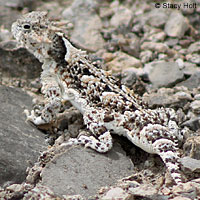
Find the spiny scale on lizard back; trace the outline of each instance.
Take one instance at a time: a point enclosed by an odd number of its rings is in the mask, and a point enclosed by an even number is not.
[[[181,183],[181,177],[179,173],[179,155],[177,147],[177,142],[182,136],[176,121],[176,112],[172,109],[159,108],[153,110],[146,107],[139,98],[138,98],[126,87],[109,75],[109,73],[93,65],[85,51],[81,51],[72,45],[55,22],[50,22],[46,16],[47,12],[38,12],[34,11],[25,15],[12,25],[12,31],[14,36],[20,43],[37,57],[43,64],[43,71],[41,75],[42,91],[47,99],[47,103],[40,116],[36,116],[34,111],[28,116],[28,120],[37,125],[48,123],[55,119],[57,114],[60,110],[61,104],[61,100],[69,100],[83,115],[84,122],[90,131],[90,136],[81,136],[77,139],[72,139],[66,144],[83,144],[100,152],[105,152],[112,148],[112,138],[110,132],[127,137],[133,143],[149,153],[154,153],[160,155],[176,183]]]
[[[58,70],[62,77],[65,78],[67,76],[63,75],[67,70],[71,78],[69,87],[73,87],[83,93],[82,95],[90,101],[87,103],[95,102],[96,106],[103,106],[101,101],[99,98],[103,92],[113,92],[119,95],[118,103],[119,105],[121,100],[123,103],[117,107],[118,111],[120,106],[122,111],[128,109],[125,106],[132,110],[141,107],[132,95],[128,94],[128,95],[120,89],[121,85],[112,76],[106,75],[106,72],[93,66],[88,59],[88,56],[82,52],[82,56],[76,60],[76,55],[74,55],[74,60],[77,62],[67,63],[65,59],[65,55],[67,54],[67,50],[63,40],[61,36],[57,34],[57,30],[47,18],[46,16],[47,12],[33,12],[26,15],[13,24],[12,29],[14,35],[19,42],[36,56],[40,60],[43,62],[43,59],[53,58],[56,61]],[[113,105],[113,110],[116,102],[111,98]],[[87,94],[85,88],[90,90],[90,94]],[[125,101],[128,105],[123,105]],[[125,91],[127,89],[124,87]]]

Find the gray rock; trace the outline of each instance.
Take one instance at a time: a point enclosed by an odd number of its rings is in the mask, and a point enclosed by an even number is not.
[[[200,69],[198,68],[197,68],[196,64],[188,62],[184,62],[184,65],[183,70],[182,68],[184,74],[187,75],[191,76],[191,75],[196,73],[199,72],[200,72]]]
[[[3,199],[8,200],[14,199],[17,200],[34,200],[48,200],[62,199],[59,197],[54,195],[52,191],[47,187],[43,186],[40,184],[38,184],[34,187],[35,186],[30,184],[24,183],[20,184],[14,184],[10,185],[2,190],[0,188],[0,199],[3,200]],[[80,198],[80,199],[76,198],[79,200],[83,200]],[[66,200],[68,198],[64,199]]]
[[[159,54],[158,55],[158,60],[167,60],[168,56],[169,55],[161,53]]]
[[[199,129],[200,129],[200,118],[198,117],[185,121],[182,125],[183,127],[186,126],[190,128],[191,130],[196,131]]]
[[[168,36],[172,37],[176,37],[181,38],[183,35],[184,37],[185,32],[187,31],[189,27],[187,19],[179,12],[177,11],[173,11],[170,16],[166,24],[165,25],[165,31]]]
[[[0,41],[7,41],[12,39],[12,35],[10,31],[7,29],[1,28],[0,31]]]
[[[188,156],[195,159],[200,160],[200,153],[199,155],[200,149],[200,136],[191,136],[190,138],[189,136],[183,146],[183,148],[185,156]]]
[[[60,198],[53,194],[53,193],[49,188],[39,184],[37,184],[31,191],[30,188],[27,192],[27,188],[25,192],[23,190],[23,193],[25,193],[23,199],[24,200],[37,199],[35,200],[39,199],[38,200],[40,199],[49,200],[61,199]]]
[[[132,12],[132,11],[127,8],[123,6],[120,6],[116,8],[115,13],[112,17],[110,21],[110,25],[116,28],[122,25],[127,26],[128,26],[132,18],[133,13]]]
[[[162,32],[156,32],[152,34],[151,32],[149,35],[150,36],[145,37],[148,41],[157,42],[163,42],[166,36],[165,32],[161,31]]]
[[[185,169],[190,170],[192,172],[200,172],[200,160],[195,159],[188,157],[184,157],[180,159],[181,163]]]
[[[145,75],[143,76],[143,69],[141,68],[130,68],[122,70],[121,75],[121,83],[124,84],[132,90],[137,94],[140,96],[142,96],[146,91],[146,84],[141,80],[144,78],[145,80]],[[117,77],[118,77],[117,73],[116,76]]]
[[[131,31],[136,34],[140,34],[139,35],[143,32],[143,28],[142,23],[136,23],[138,24],[134,24]]]
[[[100,33],[100,31],[102,28],[102,24],[101,20],[97,14],[96,12],[97,6],[97,5],[96,1],[86,0],[88,1],[80,0],[75,0],[72,4],[71,6],[64,10],[62,14],[64,18],[74,23],[74,28],[72,32],[70,37],[71,41],[75,43],[78,47],[89,51],[94,52],[102,48],[104,48],[103,47],[105,43]]]
[[[120,51],[114,53],[115,58],[111,61],[107,63],[107,65],[108,69],[113,71],[114,72],[121,72],[123,70],[130,68],[140,68],[142,65],[139,59],[136,58]]]
[[[184,76],[183,72],[180,70],[178,64],[174,62],[169,62],[159,61],[155,61],[157,62],[153,62],[146,64],[144,70],[147,72],[149,79],[151,82],[154,88],[163,87],[168,87],[173,85],[182,80],[183,80]]]
[[[32,102],[31,97],[26,94],[20,89],[7,87],[5,86],[0,86],[0,122],[1,120],[0,127],[0,183],[1,185],[8,181],[19,183],[25,180],[26,176],[26,168],[36,161],[40,151],[44,150],[45,146],[44,135],[43,137],[42,133],[25,122],[25,117],[23,113],[24,108],[30,109]]]
[[[75,24],[75,26],[71,36],[71,41],[81,48],[91,52],[94,52],[104,47],[105,43],[101,35],[99,30],[103,29],[102,28],[102,24],[98,15],[88,15],[88,13],[82,14],[84,13],[82,13],[77,20]]]
[[[181,3],[183,5],[190,5],[188,7],[186,6],[181,6],[181,10],[183,13],[184,14],[188,15],[189,14],[193,14],[195,11],[195,4],[194,6],[195,0],[182,0]]]
[[[176,45],[172,48],[174,48],[174,50],[178,51],[182,50],[182,49],[181,45]]]
[[[101,197],[101,200],[106,200],[117,199],[126,200],[133,199],[133,195],[131,195],[124,191],[122,188],[118,187],[113,187],[115,188],[111,188],[105,195]]]
[[[136,81],[138,79],[136,73],[135,72],[130,70],[126,70],[125,72],[122,72],[122,76],[121,83],[127,86],[128,87],[132,87],[133,85]]]
[[[125,42],[126,43],[120,43],[120,42],[119,40],[119,45],[122,51],[126,52],[128,54],[137,58],[139,57],[140,47],[140,39],[133,33],[128,33],[127,35],[126,33]]]
[[[194,97],[195,100],[200,100],[200,94],[196,94]]]
[[[165,45],[166,44],[170,47],[172,47],[176,45],[177,45],[179,40],[176,38],[169,38],[165,41]]]
[[[190,107],[193,113],[194,112],[196,114],[200,114],[200,100],[194,100],[190,105]]]
[[[169,48],[168,47],[166,44],[155,42],[144,42],[141,46],[141,50],[146,50],[157,51],[159,53],[166,53]]]
[[[143,97],[143,100],[148,103],[148,105],[152,107],[158,106],[175,107],[183,107],[187,102],[188,101],[182,100],[181,100],[177,97],[174,95],[163,94],[157,93],[152,93],[147,96]]]
[[[21,14],[20,10],[21,10],[24,8],[26,8],[28,12],[28,10],[34,10],[38,1],[30,0],[0,0],[0,27],[2,24],[4,28],[10,29],[10,28],[12,24]]]
[[[106,24],[108,24],[109,23],[107,19],[109,19],[114,13],[114,12],[110,7],[109,3],[106,4],[108,5],[105,5],[99,8],[99,15],[101,19],[103,19]]]
[[[75,0],[69,7],[64,10],[62,14],[64,18],[68,19],[69,20],[70,18],[70,21],[75,22],[76,20],[76,15],[80,13],[77,12],[84,12],[86,11],[90,13],[96,13],[97,7],[98,9],[98,4],[96,0]]]
[[[191,89],[199,87],[200,83],[200,72],[197,72],[193,74],[192,73],[191,77],[184,81],[181,81],[183,82],[177,84],[177,86],[184,86],[188,88],[189,89]]]
[[[173,196],[175,196],[174,198],[170,198],[170,200],[193,200],[198,199],[199,195],[198,192],[200,188],[199,180],[198,179],[194,179],[196,180],[189,181],[185,183],[179,184],[173,187],[171,191],[171,194],[172,192]]]
[[[189,46],[188,51],[190,53],[199,53],[200,51],[200,42],[199,41],[194,43],[193,43]]]
[[[5,0],[0,0],[0,4],[5,6],[6,7],[21,9],[25,7],[29,7],[27,8],[32,9],[34,8],[36,4],[34,3],[37,3],[33,0],[11,0],[3,1]]]
[[[179,56],[183,57],[181,55],[185,55],[188,53],[187,50],[188,49],[182,48],[181,49],[177,51],[179,52],[177,53],[182,54],[178,56],[175,57],[181,57]]]
[[[129,192],[133,195],[133,199],[135,197],[138,199],[155,200],[168,200],[169,198],[169,196],[165,196],[160,194],[159,195],[157,189],[148,184],[141,184],[140,186],[133,188],[129,188]]]
[[[154,194],[156,195],[152,195],[147,197],[148,199],[146,200],[169,200],[170,198],[170,196],[163,195],[159,194]],[[183,200],[183,199],[182,198],[182,200]],[[188,198],[188,200],[189,200],[189,199]]]
[[[22,77],[26,79],[32,79],[40,76],[41,70],[41,63],[30,53],[24,48],[12,48],[17,45],[15,41],[6,41],[8,42],[4,42],[0,43],[0,61],[1,59],[0,65],[0,69],[1,71],[3,76],[14,77]]]
[[[5,5],[7,1],[1,0],[0,3],[0,27],[2,24],[5,28],[10,29],[11,25],[15,20],[16,22],[16,18],[18,18],[20,14],[19,11],[15,10],[10,8]]]
[[[129,33],[125,34],[125,35],[120,33],[116,34],[117,33],[112,33],[112,30],[110,31],[106,29],[107,30],[103,30],[104,34],[104,38],[109,41],[106,45],[106,50],[107,48],[109,52],[110,51],[114,52],[120,49],[124,52],[128,54],[137,58],[139,57],[140,47],[140,41],[139,37],[135,34],[133,33]]]
[[[51,161],[53,162],[48,163],[42,172],[41,176],[42,178],[42,184],[49,187],[55,194],[60,195],[72,195],[79,194],[88,199],[88,197],[96,194],[98,189],[104,186],[110,185],[116,183],[116,181],[123,177],[133,174],[133,166],[130,160],[126,157],[125,153],[118,144],[115,144],[111,151],[105,154],[98,153],[93,150],[80,147],[73,147],[69,149],[64,153],[57,156]]]
[[[179,91],[175,93],[174,97],[176,97],[181,100],[187,100],[187,102],[194,100],[193,99],[190,93],[185,91]]]
[[[144,51],[143,50],[140,54],[140,58],[142,63],[146,63],[150,61],[152,61],[153,57],[153,55],[152,51],[148,50]]]
[[[200,65],[200,55],[196,53],[192,54],[190,54],[186,55],[186,60],[187,60],[192,63],[194,63],[198,65]]]
[[[143,96],[143,100],[148,103],[148,105],[155,108],[156,107],[160,106],[178,108],[183,108],[189,102],[193,100],[190,93],[186,91],[182,91],[185,89],[181,88],[178,90],[182,90],[175,93],[175,92],[173,89],[169,88],[161,88],[156,91],[157,92],[145,93]]]
[[[176,62],[181,70],[182,69],[184,68],[184,63],[183,59],[179,58],[176,60]]]
[[[168,14],[162,9],[154,9],[150,11],[147,15],[148,16],[147,23],[148,23],[152,26],[157,27],[162,27],[166,22],[168,18]]]

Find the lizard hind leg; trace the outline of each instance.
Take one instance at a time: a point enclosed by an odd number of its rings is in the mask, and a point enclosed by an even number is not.
[[[108,151],[112,148],[112,138],[109,131],[107,131],[101,135],[97,138],[96,138],[93,136],[82,135],[78,138],[73,138],[69,139],[67,143],[63,143],[62,146],[75,145],[81,144],[86,146],[84,147],[90,147],[92,149],[96,150],[98,152],[104,153]]]
[[[179,154],[177,146],[174,142],[168,139],[159,139],[153,144],[158,155],[160,156],[164,163],[171,175],[171,176],[177,185],[183,182],[181,177],[180,170]]]

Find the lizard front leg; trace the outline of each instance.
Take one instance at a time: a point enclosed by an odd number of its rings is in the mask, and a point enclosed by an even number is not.
[[[56,117],[56,115],[60,110],[62,103],[61,105],[61,100],[59,98],[55,98],[51,100],[47,103],[39,116],[36,116],[35,112],[36,111],[32,110],[30,115],[27,115],[27,120],[30,121],[36,125],[40,125],[47,124],[54,120]]]
[[[45,90],[45,95],[47,102],[44,107],[40,112],[41,113],[36,113],[35,110],[32,110],[30,116],[28,112],[26,112],[27,118],[27,120],[38,126],[39,125],[47,124],[51,122],[56,119],[56,116],[59,111],[60,111],[62,104],[60,95],[60,91],[59,87],[53,86],[49,86],[48,89]]]

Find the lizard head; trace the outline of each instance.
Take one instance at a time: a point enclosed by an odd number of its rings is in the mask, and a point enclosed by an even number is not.
[[[32,53],[40,60],[45,57],[49,57],[46,51],[50,45],[51,47],[53,37],[55,36],[55,32],[62,30],[55,26],[55,23],[51,22],[47,17],[47,12],[45,11],[33,11],[22,16],[22,17],[12,24],[12,31],[13,35],[17,41],[21,44],[21,46],[26,48]]]
[[[77,50],[80,54],[82,52],[73,47],[66,37],[64,35],[62,27],[70,22],[62,22],[50,21],[47,16],[47,11],[33,11],[22,16],[22,17],[12,24],[12,31],[13,35],[20,44],[27,49],[32,53],[43,63],[45,59],[53,58],[55,60],[62,60],[60,56],[63,55],[64,60],[69,61],[72,57],[77,55]],[[85,57],[84,51],[82,53]]]
[[[48,27],[50,23],[46,16],[47,16],[47,12],[41,12],[35,11],[30,13],[29,13],[22,16],[22,17],[12,24],[12,32],[17,41],[21,43],[22,46],[26,47],[27,45],[31,45],[33,46],[39,44],[37,43],[49,42],[48,39]],[[46,38],[46,42],[45,40]]]

